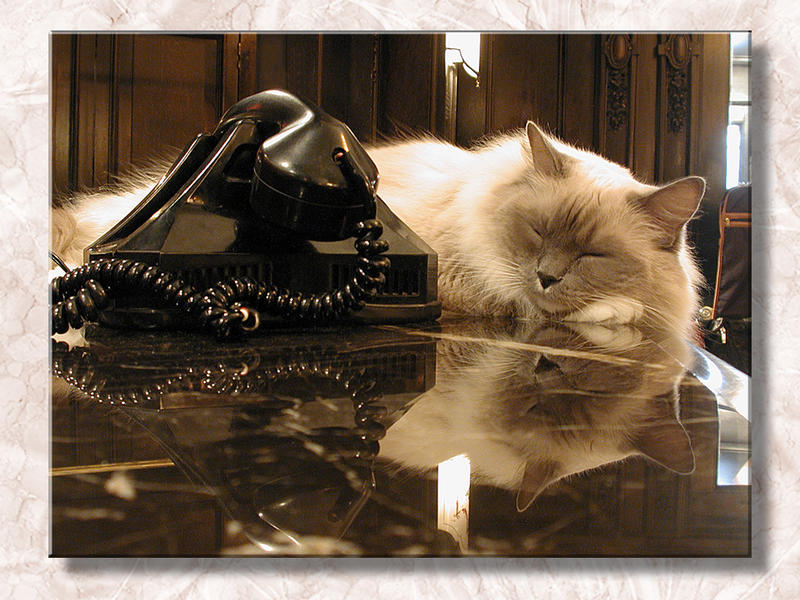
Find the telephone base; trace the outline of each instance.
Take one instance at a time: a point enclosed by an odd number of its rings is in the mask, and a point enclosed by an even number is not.
[[[334,321],[313,322],[297,320],[287,320],[280,317],[265,315],[260,316],[262,330],[276,328],[336,325],[358,325],[399,324],[437,320],[441,315],[441,304],[436,301],[425,304],[413,305],[396,305],[366,304],[362,310],[338,318]],[[159,330],[174,329],[189,330],[196,326],[185,314],[176,309],[162,308],[131,307],[125,308],[111,307],[100,313],[98,322],[104,326],[123,329]]]
[[[320,110],[283,91],[266,91],[243,100],[226,113],[213,133],[196,136],[160,181],[131,213],[85,250],[86,263],[106,259],[126,259],[167,271],[200,292],[230,278],[248,278],[280,290],[309,295],[341,294],[355,286],[362,291],[348,306],[368,300],[367,308],[336,320],[358,323],[397,323],[438,319],[442,310],[437,298],[438,255],[387,207],[375,192],[378,181],[377,169],[348,128]],[[152,294],[141,293],[134,282],[127,281],[125,292],[117,296],[113,306],[100,312],[101,324],[152,329],[187,325],[178,311],[154,305]],[[356,237],[356,231],[375,218],[383,225],[380,240]],[[365,253],[365,243],[388,243],[374,263],[387,257],[392,265],[376,267]],[[380,288],[364,285],[379,269],[386,282]],[[263,136],[276,127],[287,127],[281,135]],[[297,117],[293,127],[286,126],[288,116]],[[305,320],[285,319],[280,322],[312,323]],[[272,319],[262,314],[261,322]]]

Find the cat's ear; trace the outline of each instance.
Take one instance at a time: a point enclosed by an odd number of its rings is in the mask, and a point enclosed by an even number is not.
[[[521,484],[516,497],[516,507],[518,512],[524,512],[533,502],[543,490],[558,479],[557,471],[558,465],[552,461],[526,461],[525,468]]]
[[[536,171],[545,175],[553,177],[559,176],[562,172],[563,167],[561,155],[551,142],[534,122],[528,121],[526,127],[526,131],[530,145],[534,167]]]
[[[688,474],[693,472],[695,467],[694,455],[688,435],[667,402],[655,398],[659,406],[659,414],[638,431],[632,441],[634,447],[637,452],[671,470],[681,474]]]
[[[699,206],[705,191],[706,183],[701,177],[691,176],[676,181],[666,185],[640,200],[642,204],[654,220],[663,234],[662,244],[667,247],[672,247],[677,239],[682,227],[693,217]]]

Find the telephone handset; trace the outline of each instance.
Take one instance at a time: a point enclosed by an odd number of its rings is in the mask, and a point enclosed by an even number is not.
[[[257,137],[264,136],[255,156],[250,194],[250,206],[258,214],[272,223],[309,239],[330,240],[350,238],[356,223],[375,217],[375,190],[379,181],[376,167],[350,130],[344,124],[286,92],[268,91],[243,100],[230,109],[222,118],[216,130],[215,135],[236,135],[232,132],[244,123],[256,125]]]
[[[438,318],[441,309],[436,296],[436,254],[377,197],[378,171],[350,129],[317,107],[281,90],[271,90],[249,96],[226,111],[212,134],[198,134],[141,203],[130,214],[85,250],[86,264],[53,281],[53,330],[58,333],[96,319],[108,325],[145,327],[190,326],[199,322],[222,338],[258,327],[264,316],[309,321],[325,321],[358,313],[364,322],[408,321]],[[343,239],[357,238],[352,248]],[[153,294],[160,300],[154,307]]]

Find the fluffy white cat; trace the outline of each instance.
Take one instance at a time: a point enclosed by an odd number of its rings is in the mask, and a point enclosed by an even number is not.
[[[524,131],[496,138],[469,151],[434,140],[421,140],[373,148],[369,151],[380,172],[379,196],[439,253],[439,293],[445,307],[463,312],[533,318],[547,316],[572,321],[667,324],[681,328],[689,325],[697,305],[699,276],[686,242],[685,223],[695,214],[706,185],[700,177],[688,177],[659,188],[638,182],[628,170],[593,153],[576,149],[545,134],[531,121]]]

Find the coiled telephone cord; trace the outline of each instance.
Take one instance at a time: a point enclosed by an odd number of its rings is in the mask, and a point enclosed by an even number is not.
[[[246,277],[232,277],[219,282],[202,292],[173,274],[142,262],[125,259],[100,259],[69,271],[51,282],[52,328],[53,333],[65,333],[70,327],[79,328],[86,322],[98,321],[100,311],[108,306],[112,297],[134,292],[150,292],[162,306],[178,308],[205,329],[210,329],[218,339],[223,340],[259,328],[259,312],[275,316],[314,322],[331,320],[362,309],[365,302],[381,292],[386,281],[386,273],[390,267],[389,258],[380,255],[388,251],[389,243],[382,239],[383,226],[376,218],[357,223],[354,229],[355,247],[358,254],[355,274],[350,282],[339,289],[320,294],[294,292]]]
[[[310,442],[322,443],[325,447],[349,455],[350,460],[362,464],[369,464],[379,453],[379,442],[387,433],[379,418],[387,414],[387,408],[382,404],[384,393],[379,390],[379,377],[366,366],[339,358],[334,354],[325,355],[315,350],[294,349],[291,357],[274,364],[262,367],[257,363],[243,372],[240,365],[220,363],[213,366],[192,366],[154,383],[132,387],[124,391],[108,391],[108,381],[118,382],[119,372],[115,365],[96,364],[95,355],[89,350],[79,347],[71,348],[63,342],[54,342],[52,348],[52,373],[99,402],[113,406],[151,408],[159,405],[161,398],[169,395],[191,391],[224,395],[253,394],[265,395],[270,400],[257,406],[259,417],[253,424],[261,428],[271,415],[275,416],[293,405],[269,391],[274,382],[315,377],[336,382],[344,393],[350,397],[354,411],[354,428],[330,426],[316,428],[306,433],[298,431],[296,435]]]

